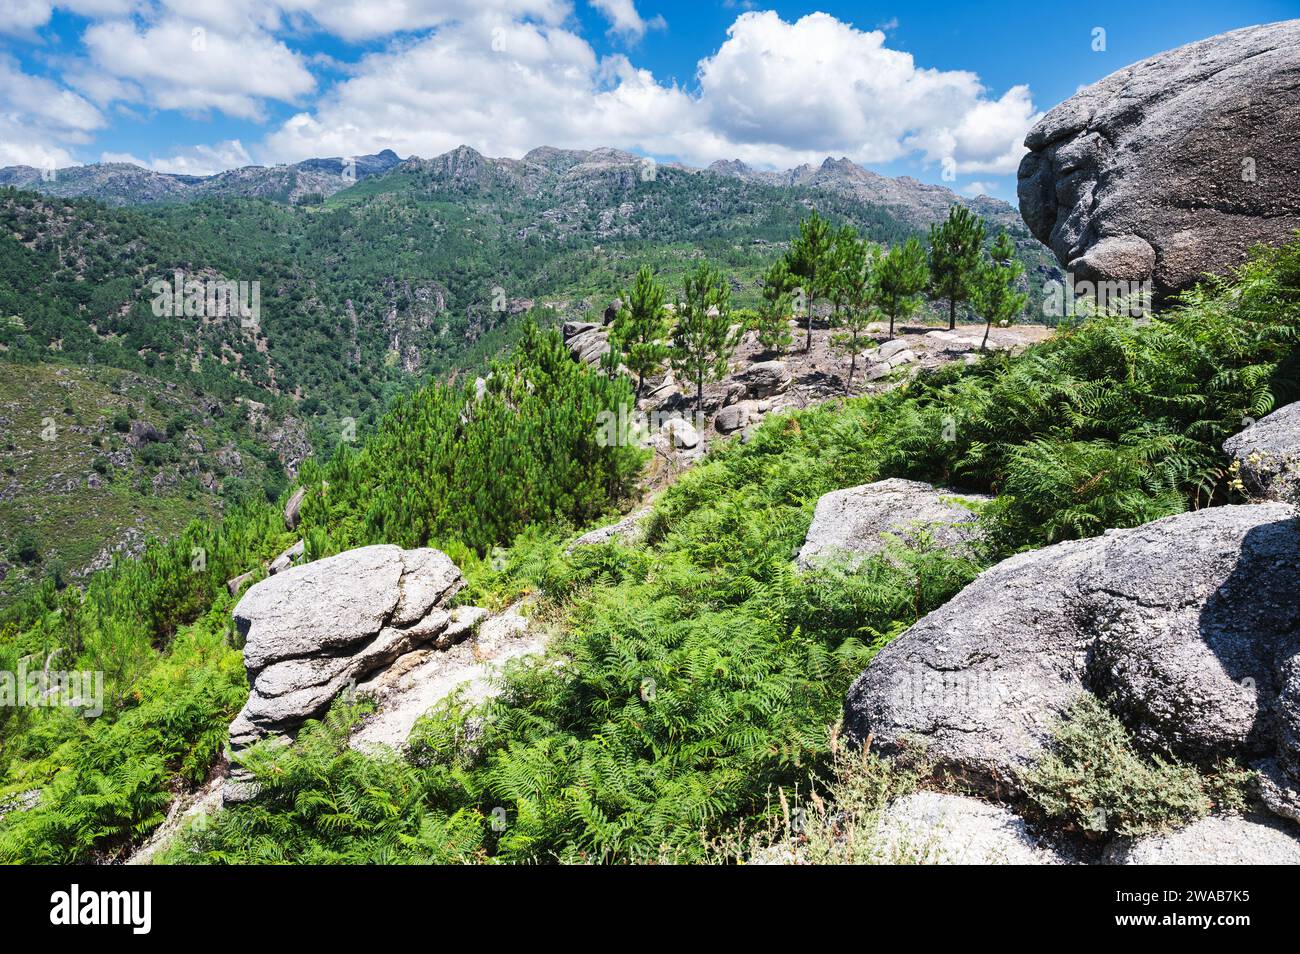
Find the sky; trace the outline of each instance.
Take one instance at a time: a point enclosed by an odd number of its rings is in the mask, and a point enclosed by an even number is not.
[[[134,162],[160,171],[204,175],[244,165],[292,162],[315,156],[356,156],[390,148],[402,156],[433,156],[465,143],[490,156],[520,156],[538,144],[580,149],[609,146],[694,166],[736,157],[757,168],[783,168],[844,156],[882,173],[941,183],[965,194],[1012,198],[1024,135],[1043,113],[1078,89],[1144,57],[1231,29],[1300,16],[1300,2],[1094,2],[1085,5],[861,2],[764,3],[759,0],[0,0],[0,163],[53,167],[104,161]]]

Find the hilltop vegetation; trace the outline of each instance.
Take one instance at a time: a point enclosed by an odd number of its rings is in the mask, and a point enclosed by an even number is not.
[[[358,710],[344,705],[289,752],[254,757],[263,795],[192,832],[170,857],[192,861],[691,860],[709,856],[708,841],[772,810],[774,790],[805,785],[828,766],[829,735],[848,684],[876,650],[1002,555],[1231,498],[1221,443],[1242,421],[1296,396],[1296,326],[1300,311],[1300,245],[1261,255],[1235,279],[1204,286],[1181,308],[1147,323],[1099,315],[1018,357],[999,355],[922,376],[888,394],[772,417],[747,441],[723,444],[659,500],[644,547],[609,545],[562,551],[570,527],[612,507],[635,473],[636,455],[587,441],[598,410],[628,399],[630,386],[568,362],[554,336],[530,330],[477,404],[473,387],[433,389],[401,402],[357,454],[343,447],[328,466],[304,469],[304,485],[323,491],[304,506],[302,523],[312,556],[367,542],[433,543],[453,553],[471,579],[467,600],[496,603],[533,591],[558,632],[551,660],[514,667],[503,694],[473,711],[452,700],[418,727],[408,758],[373,758],[345,748],[346,728]],[[0,858],[9,861],[87,858],[138,837],[158,822],[168,786],[201,778],[241,697],[236,653],[224,640],[231,601],[222,583],[291,542],[274,507],[249,504],[217,525],[195,524],[180,538],[95,577],[84,596],[49,586],[6,616],[0,642],[6,664],[61,648],[76,665],[107,670],[106,714],[91,722],[65,710],[5,710],[0,732],[1,798],[41,787],[38,805],[0,817]],[[821,493],[889,476],[914,477],[998,494],[981,518],[991,531],[988,550],[967,558],[924,549],[877,558],[855,572],[796,575],[790,564]],[[533,460],[517,461],[558,425],[568,437]],[[522,499],[513,480],[494,480],[500,470],[528,482]],[[195,548],[206,554],[202,572],[192,569]]]
[[[763,272],[813,205],[873,241],[895,245],[920,234],[915,223],[855,192],[663,167],[646,176],[638,158],[609,150],[581,154],[542,149],[526,161],[489,160],[467,149],[422,162],[363,156],[352,186],[330,159],[274,170],[238,170],[193,187],[159,174],[122,178],[123,167],[86,167],[48,183],[33,175],[10,177],[25,187],[92,195],[116,182],[146,205],[114,209],[91,201],[0,190],[0,356],[19,388],[40,376],[22,369],[48,365],[128,371],[159,394],[183,393],[183,410],[213,434],[201,453],[173,440],[167,456],[185,478],[144,492],[135,480],[114,483],[119,499],[100,522],[46,519],[37,503],[43,474],[59,474],[71,485],[96,480],[84,454],[61,443],[41,442],[12,462],[10,506],[0,517],[6,530],[36,517],[49,564],[2,560],[23,568],[0,581],[6,596],[55,571],[82,572],[105,546],[173,533],[185,519],[223,512],[249,487],[274,496],[301,453],[265,455],[266,440],[252,439],[238,423],[249,400],[258,404],[262,436],[289,430],[321,457],[370,433],[392,401],[434,376],[450,379],[479,371],[518,340],[526,315],[545,325],[600,312],[644,264],[674,288],[705,257],[723,269],[738,310],[761,304]],[[158,311],[154,281],[257,282],[261,314],[250,325],[229,310],[195,316]],[[290,173],[333,183],[308,202],[275,191]],[[1042,284],[1044,254],[1017,229],[1031,290]],[[237,450],[248,466],[210,468],[213,445]],[[18,445],[32,438],[27,431],[9,438]],[[81,410],[86,419],[103,411],[99,405]],[[198,474],[200,486],[176,487]]]

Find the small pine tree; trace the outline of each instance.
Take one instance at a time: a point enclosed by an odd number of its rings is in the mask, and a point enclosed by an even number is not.
[[[956,328],[956,312],[958,305],[969,301],[980,266],[980,256],[985,233],[984,222],[967,207],[954,203],[950,209],[948,218],[944,223],[930,226],[930,289],[935,297],[948,300],[949,306],[949,331]]]
[[[840,322],[841,311],[846,304],[861,270],[863,246],[854,227],[850,225],[844,225],[833,233],[825,264],[826,273],[823,288],[832,306],[831,327],[837,327]]]
[[[843,330],[833,336],[832,343],[838,350],[848,352],[851,357],[845,392],[850,393],[862,339],[871,323],[879,317],[878,296],[875,274],[880,258],[878,247],[855,238],[851,242],[845,239],[837,250],[835,283],[841,296]]]
[[[729,359],[741,337],[731,326],[730,288],[721,272],[702,261],[697,268],[685,277],[683,298],[676,304],[677,324],[673,333],[671,358],[673,367],[688,380],[696,384],[697,414],[702,414],[702,394],[705,381],[711,378],[719,378],[726,372]]]
[[[977,312],[986,318],[986,328],[980,350],[986,350],[990,330],[995,322],[1000,325],[1013,319],[1023,311],[1029,295],[1017,291],[1017,282],[1023,271],[1021,264],[1015,260],[1015,244],[1004,229],[998,236],[989,253],[989,259],[982,264],[974,284],[972,302]]]
[[[896,321],[909,319],[920,307],[922,296],[930,280],[924,249],[917,238],[913,237],[900,245],[896,245],[880,258],[875,271],[880,307],[889,320],[889,339],[894,337]]]
[[[799,235],[792,244],[787,254],[787,263],[790,273],[800,281],[806,305],[806,331],[805,352],[811,351],[811,333],[816,300],[824,288],[832,243],[830,223],[815,211],[809,218],[801,222]]]
[[[764,276],[762,298],[753,326],[759,343],[766,351],[779,353],[791,344],[792,338],[788,321],[792,308],[791,290],[793,279],[784,260],[778,260]]]
[[[648,266],[643,266],[637,273],[632,290],[624,293],[623,299],[626,303],[618,312],[611,330],[611,345],[619,351],[623,364],[637,377],[636,394],[642,393],[646,376],[657,372],[669,355],[669,349],[666,343],[670,330],[670,324],[664,304],[665,290]]]

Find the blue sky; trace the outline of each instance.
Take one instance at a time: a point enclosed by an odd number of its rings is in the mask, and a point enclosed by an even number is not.
[[[877,170],[1011,198],[1022,135],[1037,117],[1081,87],[1146,56],[1230,29],[1298,15],[1293,3],[1094,3],[1086,5],[819,2],[765,4],[743,0],[35,0],[0,0],[0,164],[60,165],[108,160],[134,161],[163,170],[203,174],[244,164],[294,161],[313,155],[357,155],[386,148],[427,157],[464,142],[490,155],[515,155],[542,144],[578,147],[609,145],[697,166],[724,157],[777,168],[844,155]]]

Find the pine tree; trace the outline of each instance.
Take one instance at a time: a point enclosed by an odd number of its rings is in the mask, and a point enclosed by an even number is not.
[[[922,296],[930,280],[924,249],[917,238],[911,237],[903,244],[893,246],[880,260],[875,268],[880,308],[889,319],[889,339],[894,337],[896,321],[909,319],[920,306]]]
[[[956,311],[959,304],[969,301],[980,266],[980,255],[985,232],[984,221],[966,207],[954,203],[950,209],[948,218],[944,223],[930,226],[930,289],[935,297],[948,300],[949,306],[949,331],[956,328]]]
[[[977,312],[986,318],[986,328],[980,350],[986,350],[990,330],[995,322],[1000,325],[1011,320],[1023,311],[1028,299],[1028,294],[1017,292],[1017,282],[1023,271],[1023,267],[1015,258],[1015,244],[1005,229],[998,236],[989,253],[989,259],[981,265],[973,291],[972,302]]]
[[[800,223],[800,232],[787,253],[787,262],[790,273],[800,280],[806,308],[806,330],[805,353],[811,350],[812,324],[816,300],[824,288],[832,241],[829,222],[814,211],[810,217]]]
[[[731,328],[730,289],[723,274],[702,261],[697,268],[685,277],[683,298],[676,304],[677,322],[673,335],[672,365],[682,376],[696,384],[697,415],[702,414],[702,395],[704,382],[710,378],[719,378],[726,373],[729,358],[739,342],[740,334]]]
[[[845,392],[850,393],[861,340],[870,324],[879,316],[878,295],[875,273],[880,259],[879,247],[865,241],[859,241],[855,236],[850,240],[847,236],[840,241],[836,254],[836,271],[834,281],[841,297],[843,330],[832,337],[832,343],[839,351],[847,351],[851,357]]]
[[[823,286],[826,294],[832,305],[831,327],[839,326],[841,312],[857,280],[864,252],[856,230],[852,225],[845,225],[833,232],[830,247],[825,264],[826,274]]]
[[[791,314],[792,301],[790,292],[793,284],[793,279],[784,260],[778,260],[766,273],[763,280],[762,300],[753,327],[757,334],[758,343],[767,351],[779,353],[792,343],[788,319]]]
[[[611,343],[616,342],[624,364],[637,378],[636,391],[637,397],[642,393],[645,377],[658,371],[670,352],[665,341],[671,328],[664,305],[665,289],[655,280],[652,270],[646,265],[638,271],[632,290],[623,294],[624,306],[619,310],[611,330]]]

